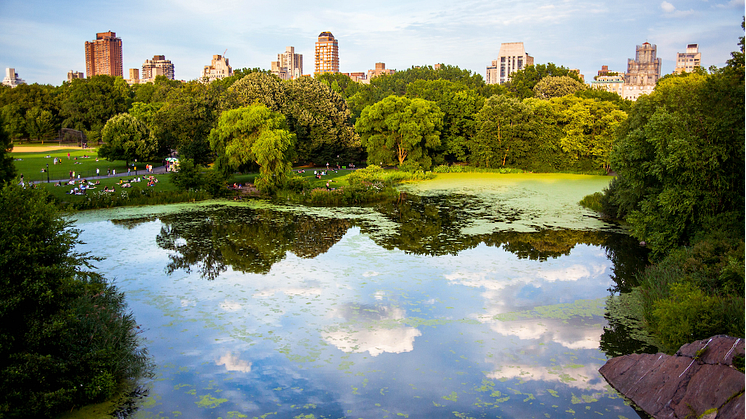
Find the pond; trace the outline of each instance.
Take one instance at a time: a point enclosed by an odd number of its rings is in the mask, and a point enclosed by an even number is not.
[[[604,222],[576,204],[583,196],[604,189],[610,177],[538,175],[440,175],[436,180],[406,185],[397,203],[347,208],[314,208],[257,201],[206,203],[94,211],[76,214],[75,226],[82,231],[80,249],[103,258],[95,266],[125,292],[157,368],[135,418],[351,418],[612,417],[638,416],[597,372],[609,353],[624,352],[631,341],[606,325],[605,306],[609,293],[620,291],[645,261],[645,252],[616,226]]]

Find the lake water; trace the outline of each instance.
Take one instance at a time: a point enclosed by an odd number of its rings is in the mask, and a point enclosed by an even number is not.
[[[583,196],[604,189],[609,177],[561,175],[441,175],[435,180],[405,186],[400,201],[378,206],[343,208],[311,208],[256,201],[207,203],[94,211],[76,214],[75,226],[82,230],[80,249],[104,258],[95,266],[124,292],[158,368],[136,418],[398,418],[445,418],[634,417],[638,416],[597,373],[608,357],[600,348],[622,345],[605,327],[605,298],[644,263],[644,255],[634,241],[576,204]]]

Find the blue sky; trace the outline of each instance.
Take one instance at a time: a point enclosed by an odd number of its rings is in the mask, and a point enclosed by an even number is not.
[[[451,64],[485,75],[486,68],[497,56],[501,42],[521,42],[538,63],[552,63],[582,70],[588,81],[605,64],[612,70],[625,71],[627,59],[634,58],[635,46],[647,41],[657,45],[665,74],[674,70],[676,53],[684,51],[688,43],[699,43],[703,66],[722,66],[736,48],[737,38],[743,35],[740,25],[744,10],[744,0],[632,0],[628,1],[590,0],[541,1],[471,0],[452,1],[430,0],[379,0],[368,2],[335,1],[313,2],[237,0],[172,0],[109,2],[84,0],[70,1],[0,0],[0,68],[12,67],[29,83],[61,84],[69,70],[85,71],[84,42],[94,40],[96,32],[113,31],[123,40],[124,70],[141,67],[144,61],[155,55],[164,55],[175,64],[176,79],[191,80],[197,78],[203,66],[209,64],[212,55],[225,53],[234,68],[255,67],[267,68],[288,45],[304,56],[304,73],[312,73],[314,66],[314,42],[321,31],[331,31],[339,41],[340,70],[344,72],[367,71],[377,62],[384,62],[388,68],[403,70],[414,65]]]

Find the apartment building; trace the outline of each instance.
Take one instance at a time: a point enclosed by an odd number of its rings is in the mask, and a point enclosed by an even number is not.
[[[84,77],[84,73],[82,72],[70,70],[67,74],[67,81],[70,82],[75,79],[83,79]]]
[[[698,44],[687,44],[686,52],[677,54],[676,67],[673,73],[678,74],[685,72],[689,73],[693,72],[696,68],[701,66],[701,54],[698,48]]]
[[[6,68],[6,75],[2,81],[2,85],[9,86],[12,88],[19,86],[17,85],[25,84],[25,81],[19,77],[14,68]]]
[[[271,72],[284,80],[289,80],[298,78],[303,75],[303,58],[302,54],[296,54],[294,51],[294,47],[288,45],[284,53],[279,53],[277,61],[271,61]]]
[[[141,79],[145,80],[152,81],[158,76],[163,76],[171,80],[175,80],[175,69],[170,60],[166,60],[164,55],[154,55],[152,60],[146,59],[142,66]]]
[[[229,60],[221,55],[213,55],[213,57],[210,65],[204,67],[199,78],[202,82],[206,83],[232,76],[233,72],[232,68],[229,64]]]
[[[338,41],[331,32],[325,31],[318,36],[318,40],[315,45],[315,74],[332,72],[330,73],[339,73],[339,62]]]
[[[661,73],[661,69],[662,59],[656,57],[657,53],[657,46],[646,42],[641,45],[636,46],[636,52],[635,59],[628,59],[627,71],[625,74],[625,80],[622,97],[631,100],[635,100],[644,94],[650,94],[654,90]]]
[[[91,42],[85,41],[86,73],[89,78],[96,75],[107,75],[123,77],[122,40],[116,36],[115,32],[109,31],[96,34],[96,39]]]

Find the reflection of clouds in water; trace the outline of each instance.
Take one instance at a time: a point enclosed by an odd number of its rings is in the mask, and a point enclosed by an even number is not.
[[[195,301],[191,301],[187,299],[181,299],[180,301],[181,307],[194,306],[196,306],[196,302]]]
[[[332,332],[328,332],[323,335],[325,341],[335,346],[342,351],[348,353],[352,352],[357,353],[369,352],[371,356],[377,356],[385,352],[392,353],[402,353],[412,351],[415,338],[421,336],[421,332],[415,328],[410,327],[386,328],[370,328],[362,329],[355,327],[346,330],[340,330]]]
[[[322,293],[322,288],[313,288],[291,287],[276,287],[274,288],[267,288],[260,290],[253,294],[254,297],[268,297],[273,296],[277,293],[282,293],[288,296],[316,296]]]
[[[368,271],[364,273],[361,275],[364,277],[375,277],[381,275],[379,272],[373,271]]]
[[[247,361],[241,360],[238,355],[234,355],[232,352],[228,352],[223,355],[216,361],[216,365],[224,365],[227,371],[251,372],[252,363]]]
[[[415,328],[407,326],[395,326],[398,320],[405,319],[405,311],[395,307],[368,306],[364,305],[354,307],[348,304],[341,308],[335,310],[334,317],[342,317],[355,324],[328,331],[322,333],[323,339],[344,352],[362,353],[369,352],[371,356],[377,356],[385,352],[392,353],[412,352],[415,338],[421,336],[421,332]]]
[[[605,392],[607,388],[607,383],[602,379],[588,380],[593,377],[598,377],[598,370],[603,364],[573,365],[564,368],[560,367],[539,367],[532,365],[519,364],[517,365],[505,366],[493,371],[487,373],[486,376],[491,379],[513,379],[515,378],[527,381],[561,382],[569,386],[583,390],[591,390]]]
[[[226,311],[233,312],[241,311],[242,305],[234,301],[229,300],[225,300],[219,304],[220,308]]]
[[[491,330],[506,336],[514,336],[524,340],[538,340],[545,343],[553,342],[570,349],[597,349],[599,345],[599,340],[603,330],[602,325],[582,325],[566,323],[561,320],[540,318],[542,319],[531,319],[510,321],[488,320]]]
[[[598,276],[604,274],[606,270],[606,266],[600,265],[590,265],[586,264],[582,265],[578,264],[558,269],[544,270],[538,271],[538,276],[543,279],[550,282],[559,281],[577,281],[584,279]]]

